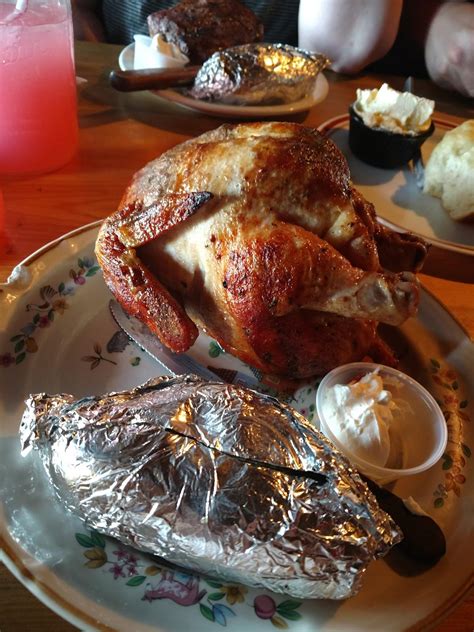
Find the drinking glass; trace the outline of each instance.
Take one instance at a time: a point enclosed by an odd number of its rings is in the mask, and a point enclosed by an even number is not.
[[[43,173],[60,167],[69,161],[76,152],[78,138],[77,101],[73,49],[73,37],[70,0],[4,0],[0,0],[0,176],[7,175]]]

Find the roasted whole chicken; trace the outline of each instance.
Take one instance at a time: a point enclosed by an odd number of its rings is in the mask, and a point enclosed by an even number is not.
[[[142,320],[165,345],[175,352],[185,352],[194,342],[201,327],[226,350],[266,374],[294,380],[324,373],[338,365],[370,356],[376,361],[393,364],[394,356],[377,335],[378,322],[398,325],[417,312],[418,284],[413,272],[420,268],[426,254],[426,245],[413,235],[396,233],[378,224],[373,206],[352,187],[347,161],[335,144],[314,130],[293,123],[271,122],[223,126],[178,145],[137,172],[117,211],[102,224],[95,250],[107,284],[126,311]]]

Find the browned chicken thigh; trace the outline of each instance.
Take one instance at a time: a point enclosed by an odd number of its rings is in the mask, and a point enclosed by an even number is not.
[[[342,363],[358,360],[368,354],[388,363],[393,359],[376,335],[377,322],[398,325],[417,311],[418,285],[412,272],[420,267],[427,250],[422,242],[413,236],[396,234],[378,224],[372,206],[352,187],[347,161],[334,144],[313,130],[292,123],[257,123],[233,126],[226,125],[175,147],[137,173],[117,212],[103,223],[95,249],[107,283],[125,310],[141,319],[172,351],[186,351],[193,343],[200,327],[219,342],[223,348],[267,374],[298,378],[321,374]]]

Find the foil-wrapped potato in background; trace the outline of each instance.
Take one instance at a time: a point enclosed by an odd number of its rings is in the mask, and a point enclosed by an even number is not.
[[[230,104],[247,105],[289,103],[300,100],[313,92],[318,73],[330,63],[326,56],[283,44],[248,44],[230,48],[214,53],[201,67],[189,92],[191,96],[197,99],[208,99]]]
[[[298,598],[347,598],[359,590],[363,573],[370,561],[385,554],[401,537],[392,519],[380,509],[374,497],[346,459],[295,410],[271,397],[219,382],[207,382],[194,376],[160,377],[130,391],[76,400],[72,395],[33,395],[28,399],[20,430],[23,454],[37,448],[58,497],[68,509],[85,520],[89,527],[181,566],[216,577],[282,592]]]

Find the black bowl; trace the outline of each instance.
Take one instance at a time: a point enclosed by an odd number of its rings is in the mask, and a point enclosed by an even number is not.
[[[373,166],[386,169],[397,168],[407,164],[415,155],[421,146],[433,133],[435,128],[433,121],[427,131],[412,136],[396,133],[367,126],[351,106],[349,110],[350,117],[349,138],[349,145],[353,154],[363,161]]]

